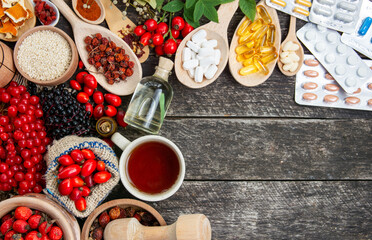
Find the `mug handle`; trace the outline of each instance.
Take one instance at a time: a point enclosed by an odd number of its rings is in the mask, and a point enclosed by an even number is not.
[[[124,151],[124,150],[131,142],[126,138],[124,136],[117,132],[115,132],[111,137],[111,139],[120,149]]]

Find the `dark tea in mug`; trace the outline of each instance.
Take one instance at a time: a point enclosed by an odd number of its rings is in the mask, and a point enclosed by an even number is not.
[[[128,157],[127,166],[127,171],[129,182],[140,191],[151,194],[155,194],[167,191],[167,190],[173,186],[177,179],[180,172],[180,166],[177,154],[168,146],[166,144],[154,141],[153,141],[143,143],[132,150]]]

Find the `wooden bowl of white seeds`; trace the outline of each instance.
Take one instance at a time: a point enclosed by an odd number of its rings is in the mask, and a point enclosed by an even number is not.
[[[65,82],[71,78],[77,68],[79,56],[74,42],[66,33],[58,28],[50,26],[40,26],[31,29],[22,35],[15,46],[14,51],[14,59],[17,70],[28,80],[40,85],[54,86]]]

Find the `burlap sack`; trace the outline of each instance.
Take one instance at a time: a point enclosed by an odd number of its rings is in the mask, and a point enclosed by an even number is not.
[[[97,138],[87,137],[67,136],[57,141],[54,141],[52,146],[49,146],[47,153],[45,156],[47,163],[47,170],[45,175],[46,179],[46,188],[44,189],[44,193],[57,202],[70,212],[77,217],[83,218],[88,216],[107,196],[112,189],[120,180],[120,176],[118,166],[118,160],[114,152],[107,143]],[[57,175],[59,166],[58,158],[63,155],[70,153],[73,149],[84,149],[86,148],[92,150],[96,156],[97,159],[104,161],[107,169],[112,175],[111,179],[106,183],[95,185],[91,190],[91,194],[86,198],[87,206],[86,211],[82,212],[78,211],[75,207],[75,203],[67,196],[62,196],[58,190],[58,183]]]

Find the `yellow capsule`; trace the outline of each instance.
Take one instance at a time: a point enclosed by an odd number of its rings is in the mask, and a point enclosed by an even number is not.
[[[310,1],[306,0],[296,0],[296,3],[303,6],[307,7],[311,7],[312,3]]]
[[[235,52],[238,54],[242,54],[250,50],[250,48],[245,45],[241,45],[237,47],[236,46]]]
[[[265,24],[269,24],[273,21],[272,20],[267,11],[262,5],[258,5],[256,9],[258,14],[259,14],[259,15],[263,20]],[[305,1],[307,0],[302,0]]]
[[[267,75],[269,72],[268,68],[265,66],[259,58],[260,57],[255,56],[253,59],[253,62],[256,68],[265,75]]]
[[[246,46],[251,49],[252,48],[254,47],[255,43],[255,41],[248,41],[250,42],[246,43]]]
[[[276,48],[273,46],[261,46],[263,47],[259,47],[258,52],[262,55],[266,55],[271,53],[276,52]]]
[[[259,39],[265,35],[268,29],[268,25],[261,25],[263,26],[256,31],[255,32],[251,37],[250,40],[255,40]]]
[[[278,55],[275,51],[274,53],[269,54],[263,57],[261,57],[261,61],[262,63],[267,65],[269,63],[274,60],[278,57]],[[246,59],[243,63],[246,61],[247,61]]]
[[[237,33],[240,37],[241,36],[244,34],[245,30],[247,30],[249,25],[250,25],[251,22],[247,17],[245,21],[243,21],[243,22],[238,29]]]
[[[270,0],[271,3],[276,4],[280,6],[285,7],[286,6],[286,2],[282,0]]]
[[[265,45],[266,38],[266,34],[264,35],[260,38],[255,41],[255,43],[254,47],[256,50],[256,52],[258,48]]]
[[[246,60],[246,59],[243,54],[238,54],[236,58],[238,62],[242,62],[242,61]]]
[[[253,57],[249,58],[243,61],[243,66],[246,67],[250,65],[253,65]]]
[[[249,32],[247,34],[243,34],[245,35],[239,37],[238,42],[240,44],[244,44],[248,42],[253,33]]]
[[[268,30],[266,34],[266,45],[270,45],[270,46],[274,45],[275,39],[275,25],[271,24],[270,23]]]
[[[254,32],[260,28],[264,23],[262,18],[260,18],[256,19],[249,27],[249,31],[251,32]]]
[[[244,53],[243,55],[245,58],[246,59],[250,58],[251,57],[255,54],[255,50],[253,49],[249,50],[249,51]]]
[[[255,65],[249,65],[249,66],[241,68],[239,72],[239,74],[244,76],[249,74],[257,72],[258,70]]]
[[[305,16],[309,16],[310,13],[308,13],[310,12],[304,9],[299,7],[296,7],[292,10],[295,12],[299,14],[301,14]]]

